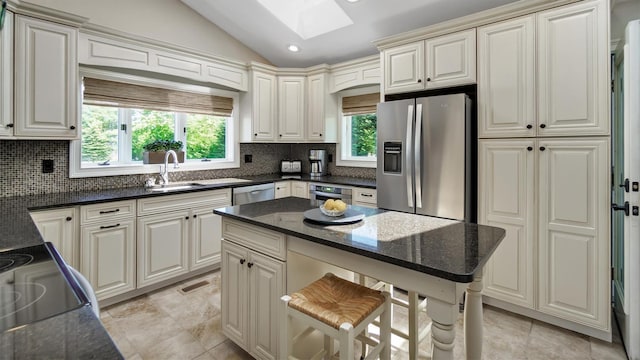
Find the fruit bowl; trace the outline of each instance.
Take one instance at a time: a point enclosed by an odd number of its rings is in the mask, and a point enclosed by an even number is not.
[[[346,209],[344,210],[328,210],[324,208],[324,204],[320,206],[320,211],[325,215],[327,216],[334,217],[342,216],[346,211]]]

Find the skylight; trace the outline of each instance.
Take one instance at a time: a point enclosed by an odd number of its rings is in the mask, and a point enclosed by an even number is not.
[[[279,20],[305,40],[333,31],[354,23],[334,0],[256,0],[275,16]]]

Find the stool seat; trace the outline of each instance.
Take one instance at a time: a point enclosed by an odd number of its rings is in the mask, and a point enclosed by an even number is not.
[[[382,292],[361,286],[329,273],[300,290],[292,294],[289,306],[318,320],[338,330],[343,323],[349,323],[356,327],[370,314],[385,302],[385,298]]]

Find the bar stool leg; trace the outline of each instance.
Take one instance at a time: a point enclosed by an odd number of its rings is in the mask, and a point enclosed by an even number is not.
[[[280,358],[283,359],[288,359],[288,358],[292,351],[292,342],[290,339],[290,324],[291,320],[288,314],[288,304],[291,299],[290,295],[285,295],[281,297],[281,303],[280,308],[282,316],[278,317],[282,320],[280,325],[279,342]]]
[[[339,360],[353,360],[354,356],[354,345],[353,347],[354,337],[353,326],[348,323],[344,323],[340,326],[339,333],[339,339],[340,353]]]
[[[391,352],[391,296],[388,292],[384,292],[385,299],[384,312],[380,316],[380,343],[384,342],[384,346],[380,354],[380,360],[390,360]]]
[[[334,343],[333,339],[329,336],[328,335],[324,335],[324,348],[326,353],[324,358],[327,359],[332,359],[333,356],[335,351],[334,348]]]
[[[409,328],[408,326],[409,358],[412,359],[417,359],[419,344],[419,308],[418,310],[419,302],[419,298],[418,293],[409,290],[408,295],[408,312]]]

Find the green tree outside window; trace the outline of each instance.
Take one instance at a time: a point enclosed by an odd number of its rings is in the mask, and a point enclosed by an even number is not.
[[[377,130],[377,117],[375,113],[371,114],[355,115],[351,116],[351,156],[370,156],[376,154]]]

